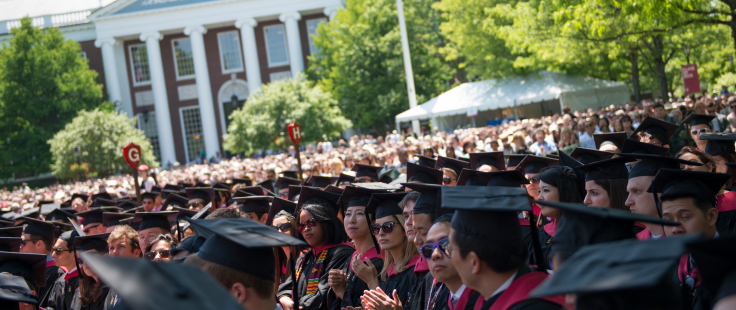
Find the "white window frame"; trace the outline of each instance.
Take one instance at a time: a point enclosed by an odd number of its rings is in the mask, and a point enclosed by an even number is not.
[[[266,53],[268,65],[269,68],[285,66],[290,65],[289,48],[288,43],[285,26],[284,24],[277,24],[273,25],[265,26],[263,28],[264,39],[266,47]],[[268,42],[267,36],[266,32],[268,28],[272,28],[274,27],[281,27],[284,32],[284,45],[286,48],[286,61],[281,63],[272,63],[270,58]]]
[[[84,58],[87,59],[87,55],[85,51],[80,51],[80,55]]]
[[[183,118],[183,111],[185,110],[196,109],[200,109],[200,123],[201,121],[201,110],[199,105],[197,105],[193,106],[181,107],[179,110],[180,121],[181,125],[183,142],[185,149],[185,154],[186,162],[189,163],[193,161],[195,159],[190,159],[189,156],[188,150],[188,146],[186,134],[185,122]],[[203,135],[204,133],[204,128],[202,127],[202,139],[204,139]],[[204,126],[203,122],[202,126]]]
[[[237,31],[224,31],[226,32],[221,32],[217,34],[218,42],[218,49],[220,60],[222,74],[228,74],[235,73],[244,72],[244,61],[242,49],[242,39]],[[231,69],[227,70],[224,66],[225,64],[223,52],[221,48],[222,47],[221,42],[221,35],[230,33],[234,33],[238,39],[239,44],[237,44],[239,56],[241,61],[241,69]]]
[[[312,21],[317,20],[321,21],[326,24],[329,20],[325,17],[321,17],[323,18],[318,18],[310,19],[305,22],[306,29],[308,40],[308,44],[310,55],[314,54],[314,50],[312,50],[312,46],[314,45],[313,41],[312,34],[309,33],[309,22]],[[316,34],[316,33],[317,32],[313,33]]]
[[[133,55],[132,48],[142,46],[146,46],[144,42],[139,44],[132,44],[128,46],[129,61],[130,63],[131,72],[130,72],[134,87],[150,85],[152,84],[151,79],[147,81],[141,82],[136,82],[135,73],[135,66],[133,60]],[[149,78],[150,76],[150,60],[149,62]]]
[[[183,38],[172,39],[171,41],[172,53],[174,63],[174,67],[175,71],[176,81],[178,81],[194,79],[196,76],[196,69],[194,69],[194,63],[193,54],[192,57],[192,64],[193,68],[195,71],[193,74],[184,76],[180,76],[178,70],[178,66],[177,62],[176,51],[175,42],[177,41],[186,40],[190,40],[190,46],[191,44],[191,39],[188,37],[181,37]]]
[[[146,132],[142,129],[142,125],[141,124],[145,123],[142,113],[139,113],[135,116],[137,116],[137,129],[138,129],[144,132],[144,136],[146,139],[150,139],[150,137],[146,136]],[[149,111],[148,114],[149,122],[151,119],[155,120],[155,111]],[[159,145],[159,150],[158,155],[160,155],[161,148],[160,137],[157,129],[156,134],[156,136],[154,136],[158,139]],[[151,143],[152,150],[155,156],[156,155],[156,151],[154,145]],[[160,161],[161,160],[158,156],[156,156],[156,160]]]

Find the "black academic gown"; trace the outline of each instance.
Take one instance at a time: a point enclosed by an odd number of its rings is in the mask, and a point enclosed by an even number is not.
[[[555,229],[556,229],[556,225],[553,221],[538,229],[538,234],[543,261],[548,265],[542,266],[546,269],[551,269],[551,263],[552,257],[550,256],[552,247],[551,244]]]
[[[39,307],[43,308],[48,307],[51,296],[53,292],[54,286],[56,282],[59,278],[64,276],[66,273],[64,270],[54,264],[52,267],[47,265],[46,274],[46,284],[44,287],[40,287],[38,296],[39,300]]]
[[[71,310],[103,310],[107,308],[105,303],[107,299],[107,295],[109,294],[109,287],[103,287],[103,292],[101,296],[95,301],[86,306],[83,306],[81,301],[79,297],[79,288],[76,290],[74,298],[71,305]]]
[[[528,255],[527,264],[536,265],[535,257],[534,252],[530,222],[528,219],[519,219],[521,227],[522,237],[524,241],[527,246],[528,251]]]
[[[404,309],[412,309],[413,294],[419,279],[414,272],[414,266],[419,261],[418,254],[414,254],[416,258],[411,260],[406,269],[400,273],[391,275],[386,277],[386,280],[379,279],[379,287],[389,296],[393,296],[393,291],[396,290]]]
[[[447,302],[450,295],[450,291],[444,284],[437,282],[429,272],[426,273],[430,276],[425,276],[418,286],[422,292],[417,295],[412,304],[413,309],[420,310],[449,310]],[[421,306],[417,306],[417,304],[421,304]]]
[[[51,310],[70,310],[74,296],[79,284],[78,272],[76,270],[68,275],[64,275],[58,278],[54,284],[54,287],[48,299],[47,307],[44,309]]]
[[[343,295],[343,299],[339,300],[340,303],[335,302],[332,308],[334,310],[339,310],[342,308],[350,306],[353,307],[361,307],[361,303],[360,298],[365,290],[373,289],[375,288],[369,288],[367,284],[347,268],[347,277],[346,290]],[[383,259],[379,257],[369,259],[376,268],[377,272],[381,271],[383,267]]]
[[[507,308],[509,310],[560,310],[564,309],[561,305],[542,299],[531,298],[533,299],[527,299],[520,302],[514,304]],[[486,310],[490,309],[493,305],[505,291],[504,291],[483,302],[483,304],[480,308],[480,310]],[[534,271],[530,267],[526,265],[519,269],[519,270],[514,278],[514,282],[515,281],[522,276],[529,273]]]
[[[342,244],[330,248],[324,261],[322,271],[319,279],[318,288],[315,293],[307,295],[307,284],[310,271],[314,268],[317,258],[311,249],[302,253],[296,262],[296,266],[302,266],[303,271],[297,280],[296,289],[296,296],[292,296],[294,286],[293,277],[289,277],[279,287],[279,291],[277,295],[279,299],[286,296],[299,300],[299,306],[301,310],[315,310],[319,309],[324,310],[331,309],[336,298],[331,288],[328,284],[329,270],[335,269],[346,270],[349,265],[351,257],[354,251],[352,247],[346,244]]]
[[[417,283],[414,290],[412,294],[412,306],[411,310],[426,310],[428,298],[429,291],[432,287],[432,283],[434,282],[434,278],[429,271],[428,262],[422,258],[421,258],[419,263],[414,267],[414,273],[417,278]]]

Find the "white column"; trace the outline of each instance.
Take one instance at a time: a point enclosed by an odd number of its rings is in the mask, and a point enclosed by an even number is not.
[[[184,33],[189,36],[191,41],[193,61],[195,72],[195,76],[198,94],[198,98],[202,123],[205,146],[205,150],[208,158],[213,157],[220,149],[216,123],[215,112],[210,82],[203,35],[208,31],[202,25],[190,26],[184,29]]]
[[[262,83],[259,60],[255,36],[254,28],[257,24],[256,20],[252,18],[246,18],[235,21],[235,27],[240,29],[245,62],[246,79],[248,84],[249,92],[251,93],[260,88]]]
[[[141,34],[139,39],[145,42],[146,46],[152,85],[152,90],[154,98],[155,113],[161,153],[160,164],[166,167],[169,163],[173,164],[176,160],[173,135],[166,86],[159,42],[164,36],[160,33],[155,31]]]
[[[403,58],[405,69],[410,107],[413,108],[417,106],[417,102],[413,77],[413,73],[408,42],[408,37],[405,22],[402,0],[397,0],[397,8],[399,20],[401,40],[402,44]],[[413,132],[421,136],[419,120],[412,120],[412,126]]]
[[[279,16],[279,20],[285,24],[290,62],[291,66],[292,77],[296,78],[298,74],[304,71],[303,55],[301,47],[300,33],[298,25],[298,21],[301,19],[301,15],[297,12],[290,12],[288,13],[284,13]]]
[[[324,9],[323,12],[326,16],[328,16],[330,21],[334,20],[335,16],[338,12],[338,8],[339,10],[340,6],[329,6]]]
[[[121,107],[122,96],[119,83],[116,64],[115,52],[114,48],[119,42],[113,38],[103,38],[95,41],[95,47],[101,48],[106,86],[106,88],[110,102],[114,103],[119,110]]]

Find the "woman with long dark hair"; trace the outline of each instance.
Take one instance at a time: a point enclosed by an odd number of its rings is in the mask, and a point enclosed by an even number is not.
[[[594,162],[577,168],[586,173],[585,183],[586,194],[583,203],[591,207],[612,208],[616,209],[629,210],[629,207],[624,204],[628,196],[626,188],[628,181],[628,170],[625,164],[628,161],[633,161],[632,159],[622,158],[616,158]]]
[[[570,167],[561,165],[551,167],[541,168],[539,176],[539,195],[537,200],[543,201],[573,203],[583,203],[581,183],[578,174]],[[540,219],[545,217],[550,219],[551,221],[545,225],[539,231],[540,246],[542,251],[543,261],[549,265],[544,268],[551,268],[551,246],[552,240],[555,234],[556,226],[561,214],[560,210],[555,208],[540,205]],[[562,153],[561,156],[567,156]]]
[[[303,187],[300,196],[300,200],[296,212],[299,218],[297,228],[301,233],[301,238],[307,242],[310,249],[303,251],[296,261],[295,273],[284,281],[279,288],[278,298],[287,308],[291,305],[296,310],[325,310],[330,309],[335,298],[334,293],[328,284],[329,271],[335,269],[346,269],[354,250],[351,244],[346,242],[347,236],[343,228],[342,222],[338,219],[336,203],[339,195],[311,188]]]
[[[100,310],[106,307],[105,301],[109,292],[109,288],[102,283],[97,275],[87,265],[78,255],[84,252],[102,255],[106,255],[109,251],[107,240],[109,233],[77,237],[75,239],[76,257],[82,272],[78,287],[71,305],[71,310]]]

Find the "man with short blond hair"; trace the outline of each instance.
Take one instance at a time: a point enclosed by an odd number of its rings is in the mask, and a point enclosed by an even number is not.
[[[109,250],[109,256],[117,256],[135,258],[139,258],[142,252],[139,243],[138,233],[131,227],[127,225],[117,225],[108,238]]]

